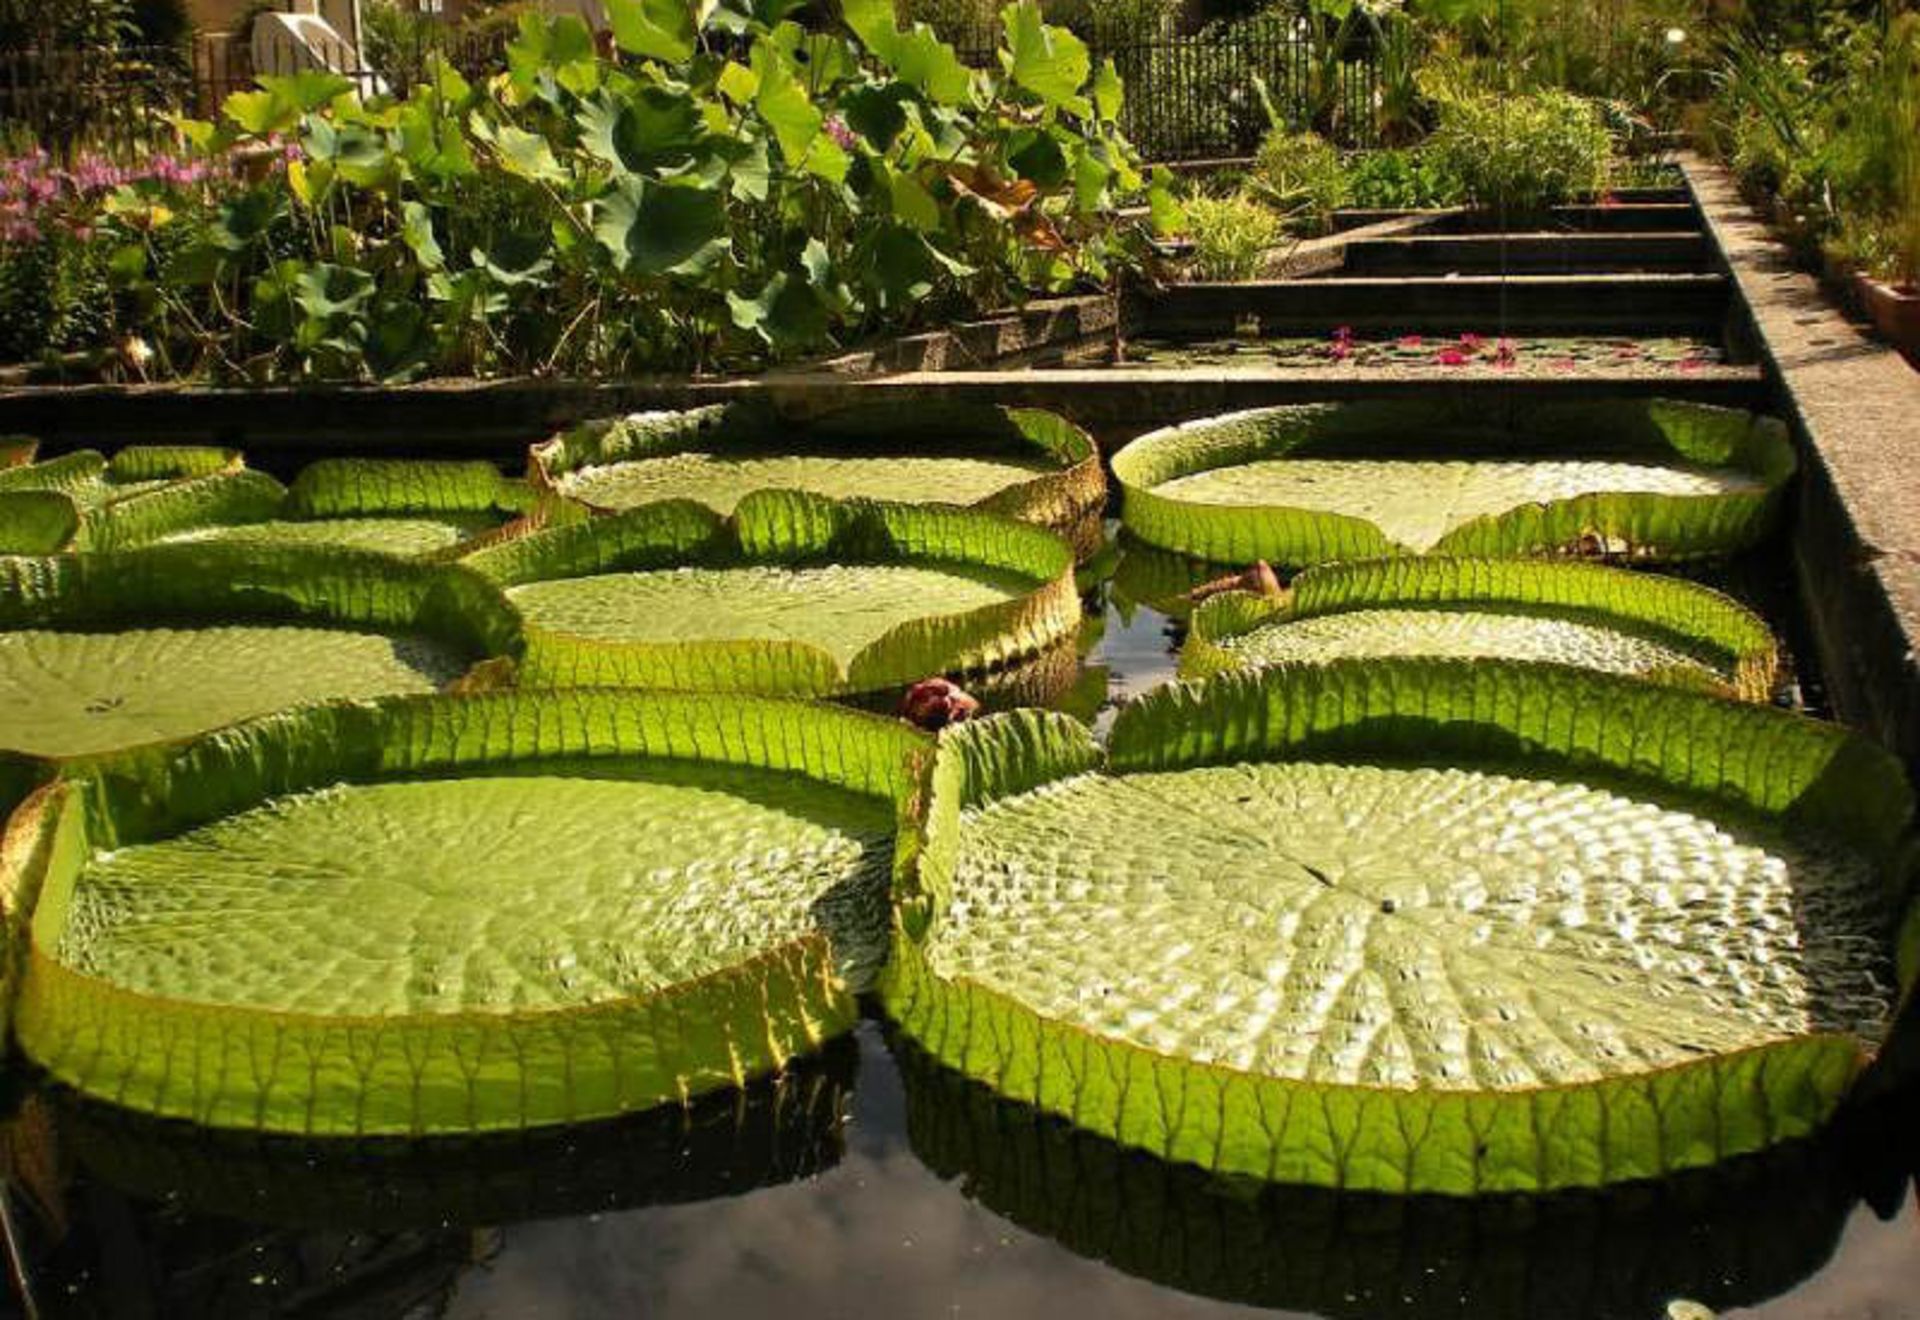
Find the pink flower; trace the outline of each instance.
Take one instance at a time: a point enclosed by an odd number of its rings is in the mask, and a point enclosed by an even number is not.
[[[1463,366],[1469,361],[1468,355],[1457,348],[1450,348],[1441,349],[1436,355],[1434,359],[1439,365],[1448,367]]]
[[[1513,365],[1517,357],[1515,346],[1512,340],[1503,337],[1497,341],[1495,356],[1495,361],[1502,366],[1509,366]]]
[[[1706,364],[1700,359],[1691,356],[1680,359],[1676,364],[1677,369],[1682,372],[1694,372],[1699,370]]]
[[[1470,333],[1464,333],[1459,336],[1458,344],[1461,350],[1470,353],[1477,352],[1482,346],[1484,341],[1478,334]]]
[[[851,150],[857,145],[858,137],[838,114],[826,116],[823,126],[830,137],[844,150]]]
[[[1404,349],[1413,349],[1422,347],[1424,342],[1422,334],[1410,334],[1400,337],[1396,342],[1397,346]]]

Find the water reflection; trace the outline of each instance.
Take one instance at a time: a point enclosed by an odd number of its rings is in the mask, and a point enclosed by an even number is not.
[[[403,1149],[206,1138],[172,1125],[61,1105],[58,1150],[48,1140],[36,1160],[58,1166],[64,1242],[16,1182],[13,1215],[33,1225],[27,1245],[43,1313],[58,1317],[338,1316],[362,1320],[516,1320],[520,1317],[919,1317],[1224,1317],[1252,1312],[1378,1319],[1663,1320],[1669,1299],[1689,1297],[1719,1309],[1782,1295],[1751,1314],[1777,1320],[1903,1315],[1919,1271],[1908,1221],[1883,1228],[1860,1201],[1905,1215],[1909,1092],[1829,1137],[1660,1184],[1546,1198],[1408,1199],[1253,1186],[1158,1162],[1011,1105],[928,1060],[870,1020],[826,1058],[741,1095],[574,1132]]]
[[[1343,1318],[1660,1317],[1677,1297],[1718,1309],[1763,1300],[1791,1288],[1829,1259],[1865,1187],[1855,1177],[1863,1130],[1856,1128],[1654,1184],[1541,1197],[1392,1197],[1226,1180],[1129,1150],[1009,1101],[941,1066],[905,1041],[893,1042],[905,1086],[909,1138],[917,1155],[983,1205],[1077,1253],[1170,1288],[1239,1303]],[[1881,1147],[1868,1164],[1897,1203],[1905,1178]]]
[[[539,1220],[570,1221],[643,1206],[697,1203],[815,1177],[840,1161],[858,1062],[858,1047],[844,1038],[774,1078],[678,1107],[567,1129],[429,1141],[319,1141],[217,1132],[120,1111],[61,1092],[28,1098],[7,1127],[11,1217],[43,1313],[83,1316],[309,1314],[400,1317],[432,1298],[443,1304],[463,1270],[497,1256],[505,1237],[496,1226]]]

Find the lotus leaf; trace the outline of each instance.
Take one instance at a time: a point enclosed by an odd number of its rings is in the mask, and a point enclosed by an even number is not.
[[[534,448],[532,477],[537,485],[605,513],[665,499],[688,498],[728,515],[755,489],[804,489],[823,496],[969,506],[1051,526],[1073,537],[1083,553],[1092,553],[1105,500],[1105,479],[1096,448],[1086,433],[1054,414],[1026,409],[885,404],[847,410],[810,422],[786,420],[764,404],[743,402],[591,422]]]
[[[1182,674],[1193,678],[1243,666],[1324,661],[1345,656],[1473,656],[1551,661],[1687,684],[1723,686],[1755,701],[1769,698],[1779,665],[1776,647],[1765,622],[1726,596],[1691,582],[1582,563],[1432,558],[1385,559],[1311,569],[1297,577],[1281,599],[1230,592],[1199,605],[1181,659]]]
[[[1533,1191],[1665,1175],[1809,1133],[1827,1120],[1877,1045],[1900,995],[1892,952],[1911,799],[1897,761],[1854,735],[1782,712],[1587,670],[1520,662],[1383,659],[1240,673],[1152,694],[1120,714],[1106,765],[1083,729],[1059,716],[1005,715],[943,736],[915,887],[901,894],[900,936],[883,985],[893,1016],[942,1061],[1092,1131],[1171,1159],[1265,1179],[1397,1192]]]
[[[506,654],[517,641],[518,622],[493,587],[461,568],[406,565],[381,556],[339,550],[204,546],[167,546],[58,559],[0,559],[0,748],[56,760],[186,736],[308,700],[432,691],[461,676],[475,661]]]
[[[580,524],[561,526],[477,553],[467,562],[503,585],[528,624],[522,681],[553,686],[597,685],[757,691],[799,695],[878,691],[937,674],[998,669],[1050,649],[1070,638],[1080,619],[1069,550],[1047,531],[989,515],[949,508],[834,501],[801,492],[764,491],[744,498],[731,520],[687,501],[671,501]]]
[[[0,886],[17,921],[31,913],[14,1025],[24,1051],[68,1086],[128,1108],[225,1127],[320,1134],[411,1135],[527,1127],[611,1116],[746,1083],[851,1026],[857,992],[883,954],[896,821],[910,798],[927,740],[898,722],[824,706],[729,697],[498,693],[302,707],[192,741],[82,761],[20,809]]]
[[[1114,460],[1128,530],[1151,545],[1236,565],[1259,558],[1298,568],[1334,560],[1426,553],[1475,556],[1581,554],[1663,561],[1726,554],[1751,545],[1763,535],[1796,461],[1782,424],[1739,411],[1664,401],[1540,407],[1500,429],[1405,404],[1312,405],[1247,411],[1154,432],[1128,445]]]

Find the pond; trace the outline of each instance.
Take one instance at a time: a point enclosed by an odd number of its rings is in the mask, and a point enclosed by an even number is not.
[[[569,1316],[1223,1316],[1692,1318],[1712,1314],[1770,1320],[1906,1315],[1920,1289],[1920,1256],[1913,1249],[1911,1090],[1874,1104],[1821,1137],[1662,1182],[1537,1198],[1398,1198],[1244,1183],[1157,1161],[1038,1115],[944,1069],[894,1032],[870,1003],[856,1032],[774,1081],[626,1119],[522,1137],[473,1139],[413,1148],[218,1137],[33,1092],[11,1130],[9,1217],[34,1299],[43,1315],[458,1317]],[[1108,706],[1173,677],[1181,621],[1105,589],[1095,598],[1105,627],[1085,663],[1106,668]],[[1750,554],[1714,581],[1762,610],[1803,654],[1781,558]],[[40,1207],[35,1192],[55,1166],[78,1174],[64,1205]],[[1819,709],[1818,676],[1800,666],[1789,699]],[[61,1215],[67,1234],[53,1243],[46,1211]]]

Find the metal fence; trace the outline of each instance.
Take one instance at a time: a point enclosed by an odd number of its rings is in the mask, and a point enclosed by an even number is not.
[[[59,157],[85,150],[121,154],[172,144],[175,135],[168,115],[214,118],[229,95],[253,88],[259,75],[284,75],[325,66],[349,80],[365,96],[417,81],[431,53],[443,54],[467,76],[480,77],[504,65],[503,39],[462,39],[450,33],[415,49],[391,52],[384,68],[370,68],[347,45],[331,50],[284,42],[264,42],[257,46],[223,37],[205,37],[183,47],[124,47],[117,50],[30,49],[0,51],[0,148],[35,142]]]
[[[1126,87],[1121,127],[1147,159],[1172,162],[1249,154],[1271,127],[1254,80],[1263,82],[1280,118],[1291,131],[1313,129],[1346,146],[1374,145],[1378,68],[1371,55],[1356,49],[1335,56],[1281,18],[1217,25],[1196,33],[1178,33],[1161,26],[1139,25],[1096,28],[1083,36],[1096,64],[1111,57]],[[997,29],[963,33],[955,43],[964,60],[987,68],[996,58]]]
[[[1117,27],[1090,33],[1087,42],[1096,62],[1112,58],[1127,87],[1122,127],[1147,159],[1177,161],[1250,153],[1267,131],[1269,121],[1254,84],[1263,80],[1281,117],[1294,129],[1314,128],[1349,146],[1372,143],[1377,70],[1371,58],[1333,58],[1283,23],[1254,21],[1183,35],[1155,26]],[[188,48],[127,48],[114,52],[59,50],[0,51],[0,147],[32,140],[63,156],[82,150],[131,151],[172,141],[169,112],[212,118],[228,95],[252,87],[258,74],[287,74],[322,63],[342,64],[339,54],[288,45],[265,45],[258,54],[245,42],[205,37]],[[364,94],[412,84],[430,52],[442,53],[471,78],[503,66],[502,38],[472,40],[448,34],[415,51],[389,52],[385,68],[350,67],[343,72]],[[1000,33],[984,29],[956,35],[955,45],[970,64],[993,65]]]

